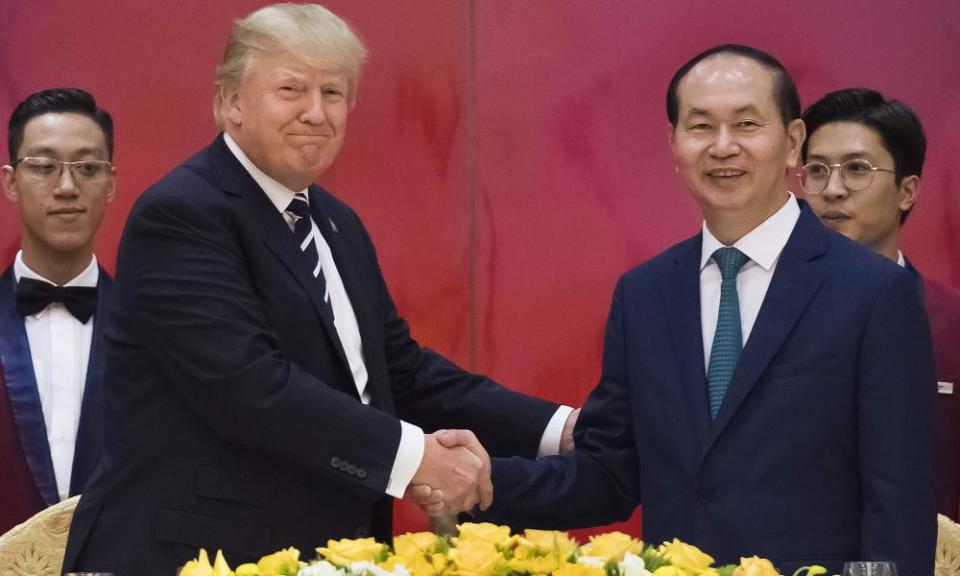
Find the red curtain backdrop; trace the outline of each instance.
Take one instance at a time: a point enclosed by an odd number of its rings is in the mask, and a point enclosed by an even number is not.
[[[768,0],[653,2],[570,0],[331,0],[327,5],[355,26],[369,46],[370,56],[342,155],[320,182],[357,209],[371,230],[393,295],[420,342],[439,350],[464,366],[490,375],[511,387],[579,406],[598,378],[602,331],[613,285],[623,271],[697,231],[700,219],[676,177],[667,142],[664,90],[675,69],[701,49],[723,42],[748,43],[779,56],[796,79],[805,105],[838,87],[869,86],[909,103],[924,121],[930,143],[919,203],[905,229],[905,252],[924,274],[960,286],[960,172],[955,151],[960,149],[960,8],[954,0],[775,3]],[[31,91],[64,85],[88,88],[115,118],[119,191],[98,237],[97,256],[112,271],[124,220],[140,191],[214,137],[211,104],[213,72],[232,20],[265,3],[251,0],[149,1],[0,0],[0,117],[5,123],[14,105]],[[4,268],[16,249],[19,234],[16,215],[7,202],[0,203],[0,256]],[[400,504],[396,530],[402,532],[428,526],[414,506]],[[639,534],[636,521],[617,527]]]

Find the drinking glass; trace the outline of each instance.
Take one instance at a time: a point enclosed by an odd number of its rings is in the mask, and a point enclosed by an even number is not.
[[[844,563],[843,576],[897,576],[896,566],[894,562],[874,561],[856,561]]]

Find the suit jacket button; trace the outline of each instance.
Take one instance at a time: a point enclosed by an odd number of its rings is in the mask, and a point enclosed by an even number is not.
[[[358,469],[356,465],[350,464],[347,468],[347,472],[351,475],[356,475],[358,471]]]
[[[341,459],[335,456],[330,458],[330,464],[332,467],[339,468],[341,464]]]
[[[354,538],[364,538],[369,537],[370,533],[369,529],[365,526],[360,526],[355,529],[354,534]]]
[[[357,477],[361,479],[365,479],[367,476],[367,472],[363,469],[358,469],[357,473]]]
[[[341,461],[339,464],[339,468],[340,470],[345,472],[348,470],[349,464],[349,463],[345,461]]]
[[[703,505],[708,505],[713,501],[714,497],[714,492],[709,489],[703,489],[699,495],[699,502]]]

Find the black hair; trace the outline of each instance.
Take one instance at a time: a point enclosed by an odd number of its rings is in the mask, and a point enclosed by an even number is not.
[[[837,122],[850,122],[860,124],[875,131],[880,137],[885,149],[890,153],[894,161],[895,181],[898,187],[905,177],[913,175],[921,176],[926,150],[926,140],[923,127],[915,113],[902,102],[895,100],[886,100],[880,92],[865,88],[850,88],[829,93],[803,111],[802,117],[807,127],[808,138],[802,145],[802,159],[806,162],[809,138],[819,128],[826,124]],[[909,210],[901,213],[901,224],[906,220]]]
[[[775,92],[775,100],[784,126],[788,125],[791,121],[800,117],[801,107],[796,85],[784,67],[776,58],[765,52],[748,46],[735,44],[723,44],[706,50],[695,56],[678,69],[671,80],[666,95],[667,116],[671,126],[677,126],[679,107],[677,91],[680,83],[690,70],[700,62],[710,57],[720,54],[730,54],[745,57],[755,61],[768,69],[774,74]]]
[[[54,88],[33,93],[17,105],[10,117],[8,125],[8,147],[10,162],[14,163],[17,159],[16,155],[23,142],[25,127],[31,119],[49,113],[74,113],[89,117],[99,126],[104,135],[109,159],[112,160],[114,147],[113,122],[109,113],[98,107],[92,95],[83,90],[75,88]]]

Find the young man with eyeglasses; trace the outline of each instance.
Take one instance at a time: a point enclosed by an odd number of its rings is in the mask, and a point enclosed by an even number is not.
[[[0,168],[5,196],[17,212],[21,225],[21,245],[13,263],[0,278],[0,463],[0,534],[48,506],[80,492],[96,466],[101,450],[101,391],[102,357],[99,341],[112,282],[93,254],[95,234],[115,193],[112,119],[85,90],[59,87],[31,94],[14,109],[8,125],[9,164]]]
[[[953,390],[960,380],[960,292],[920,276],[899,249],[901,228],[918,199],[926,143],[922,125],[914,113],[902,102],[886,99],[878,92],[860,87],[831,92],[809,107],[802,115],[810,135],[802,150],[805,165],[800,177],[809,203],[824,224],[907,268],[921,285],[933,335],[938,385],[938,511],[957,521],[960,505],[960,390]]]

